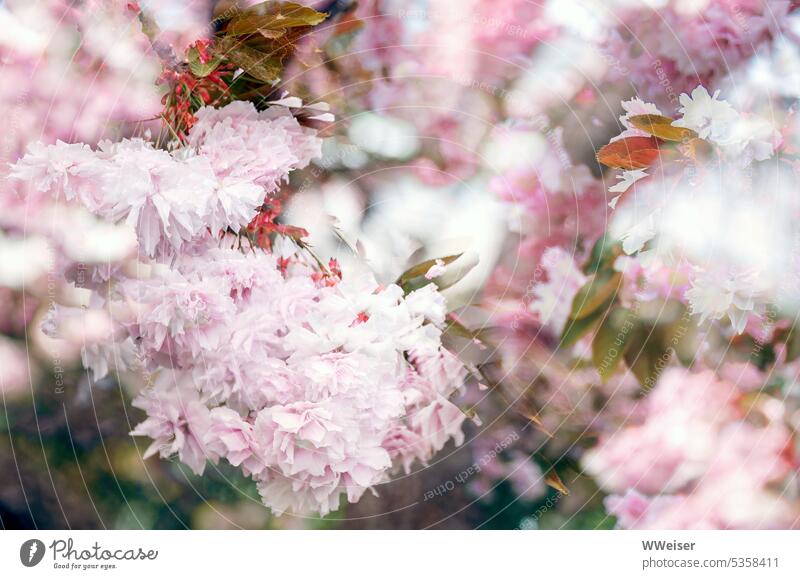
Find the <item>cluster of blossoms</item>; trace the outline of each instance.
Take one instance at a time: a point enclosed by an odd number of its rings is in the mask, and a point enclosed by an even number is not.
[[[134,403],[149,414],[133,433],[155,439],[147,454],[175,455],[200,475],[207,460],[224,458],[257,480],[264,502],[278,513],[286,511],[327,513],[338,508],[341,493],[355,503],[365,490],[386,481],[393,462],[409,469],[415,458],[425,462],[452,437],[460,443],[463,413],[447,399],[465,378],[462,364],[441,346],[440,338],[445,309],[442,297],[429,285],[404,297],[399,286],[379,287],[368,273],[347,281],[320,279],[319,272],[291,253],[244,255],[235,250],[211,250],[201,256],[182,259],[168,275],[123,283],[121,298],[134,305],[134,313],[124,325],[127,334],[150,364],[166,367],[153,388]]]
[[[625,528],[707,529],[746,528],[786,528],[794,525],[800,515],[796,493],[792,486],[798,467],[792,432],[785,422],[787,409],[781,400],[765,396],[755,405],[752,398],[753,390],[763,387],[762,379],[754,367],[732,365],[723,368],[721,379],[710,371],[696,372],[674,369],[666,371],[654,390],[632,413],[636,418],[608,432],[584,458],[585,468],[610,495],[605,501],[609,512],[617,517],[619,525]]]
[[[347,106],[361,107],[347,137],[361,149],[336,167],[357,174],[361,191],[332,179],[319,189],[320,204],[337,215],[358,243],[370,241],[376,215],[367,213],[360,231],[351,224],[361,219],[342,209],[345,194],[367,207],[371,198],[403,208],[382,228],[409,231],[411,239],[429,243],[419,223],[442,223],[450,235],[462,214],[439,216],[434,199],[468,199],[465,189],[486,190],[508,210],[507,226],[518,239],[517,251],[500,256],[485,248],[495,266],[469,314],[506,333],[482,368],[501,384],[474,400],[486,425],[496,413],[503,428],[521,428],[526,422],[507,410],[510,404],[535,421],[525,445],[557,460],[562,452],[579,454],[588,432],[605,436],[643,414],[645,405],[637,402],[642,386],[659,389],[678,360],[674,349],[639,355],[658,370],[645,378],[633,353],[611,373],[594,368],[593,340],[604,316],[575,343],[561,344],[565,331],[574,323],[575,303],[598,285],[597,247],[612,286],[606,302],[632,312],[631,331],[624,330],[617,352],[656,349],[646,336],[681,331],[697,339],[698,330],[715,340],[760,341],[772,348],[774,317],[768,309],[778,303],[777,365],[785,364],[783,339],[796,303],[784,277],[797,271],[787,251],[795,243],[797,206],[790,192],[797,166],[781,157],[789,149],[778,129],[785,103],[759,108],[729,76],[732,70],[743,76],[755,58],[771,54],[791,31],[792,2],[664,1],[656,8],[623,1],[611,7],[615,15],[574,64],[558,60],[553,53],[576,54],[567,37],[574,6],[537,4],[529,21],[513,1],[492,6],[490,15],[474,4],[446,11],[447,2],[425,2],[416,9],[399,10],[390,2],[361,3],[355,17],[364,29],[325,44],[331,67],[312,67],[296,77],[331,94],[340,78],[350,79]],[[644,164],[622,166],[618,180],[599,177],[589,167],[598,139],[605,143],[610,135],[601,105],[622,100],[622,131],[610,140],[622,149],[630,138],[649,145]],[[402,176],[409,184],[401,189],[369,172],[370,155],[377,165],[397,159],[413,169]],[[711,342],[696,345],[696,359],[679,359],[696,373],[717,365],[720,354]],[[666,119],[678,143],[658,139],[631,120],[643,116]],[[495,467],[500,479],[524,471],[507,455]],[[766,386],[769,367],[762,360],[744,365]],[[724,521],[724,512],[708,525],[747,526],[745,519]],[[762,526],[792,525],[789,517],[764,519]],[[410,213],[420,216],[416,227],[403,223]],[[593,142],[583,151],[576,141],[583,135]],[[470,237],[491,228],[471,225]],[[603,489],[623,495],[630,485]],[[782,94],[791,94],[792,83],[781,82]],[[596,61],[599,52],[606,66],[582,65]],[[702,521],[699,507],[686,514]],[[718,428],[732,431],[732,418]],[[480,458],[480,443],[474,444],[475,461]],[[372,70],[381,73],[364,86]],[[421,192],[403,197],[408,187]],[[437,25],[447,33],[430,34]],[[496,400],[497,391],[512,395]],[[726,446],[734,454],[743,447]]]
[[[500,119],[509,82],[518,75],[534,48],[557,35],[557,28],[548,17],[543,3],[520,0],[504,0],[488,4],[478,1],[432,0],[414,5],[395,0],[371,0],[358,3],[350,18],[362,27],[343,47],[325,38],[311,38],[293,82],[303,86],[311,85],[313,93],[327,94],[339,92],[338,86],[353,86],[347,94],[342,94],[341,109],[349,108],[358,113],[349,131],[350,140],[378,159],[410,161],[415,176],[424,184],[439,187],[461,182],[476,175],[481,168],[480,148],[491,128]],[[335,27],[329,27],[328,34],[335,34]]]
[[[433,0],[413,6],[394,0],[370,0],[358,5],[352,17],[364,20],[365,30],[353,40],[355,50],[351,52],[361,60],[360,65],[376,71],[383,67],[416,75],[431,74],[456,80],[473,80],[481,76],[482,69],[490,69],[494,79],[515,76],[517,63],[538,44],[551,38],[557,33],[556,26],[546,17],[544,4],[525,2],[521,0],[502,0],[489,6],[476,0],[457,2],[450,0]],[[409,87],[399,87],[401,93]]]
[[[43,280],[61,279],[44,331],[75,346],[94,377],[147,378],[134,404],[148,415],[132,434],[153,439],[146,456],[176,457],[197,474],[225,462],[252,478],[271,510],[327,513],[365,493],[469,434],[472,463],[456,474],[426,468],[425,476],[447,475],[488,505],[501,484],[532,503],[563,489],[556,471],[576,467],[575,500],[559,502],[559,510],[591,503],[627,528],[796,527],[800,511],[796,441],[800,273],[797,182],[798,1],[704,0],[546,2],[454,0],[281,3],[191,3],[216,18],[214,27],[202,27],[176,3],[142,1],[127,8],[116,0],[100,12],[100,3],[53,3],[49,20],[61,19],[82,38],[74,53],[79,88],[60,91],[62,63],[50,53],[73,34],[53,26],[12,48],[0,43],[10,80],[0,94],[29,131],[9,138],[10,176],[0,188],[0,287],[43,293]],[[26,383],[25,356],[13,341],[0,340],[1,386]],[[324,102],[305,107],[287,92],[276,102],[279,83],[293,94],[324,95],[349,121],[329,126],[325,142],[313,127],[332,119]],[[13,317],[1,306],[0,330],[26,328],[32,313],[20,307]],[[147,33],[113,43],[104,30],[130,28],[137,13]],[[287,177],[323,157],[298,191]],[[461,392],[468,367],[489,386]],[[152,86],[159,57],[164,61],[161,104]],[[35,22],[19,2],[9,2],[15,21]],[[91,25],[89,14],[114,14],[114,26]],[[476,411],[484,419],[475,438],[464,418]],[[423,259],[412,283],[396,274]],[[166,124],[159,138],[149,137],[159,113]],[[448,351],[455,343],[469,367]]]
[[[637,97],[622,101],[621,129],[599,161],[620,169],[616,180],[598,179],[571,162],[582,154],[564,143],[556,129],[546,132],[550,154],[493,179],[492,190],[513,209],[520,235],[518,254],[496,268],[483,300],[492,307],[493,320],[507,331],[500,353],[500,375],[542,429],[555,435],[543,452],[574,451],[588,431],[601,437],[582,457],[583,471],[613,496],[604,501],[608,512],[626,528],[783,528],[797,525],[798,498],[791,487],[797,472],[794,355],[785,339],[797,311],[796,221],[800,207],[791,191],[797,180],[793,119],[787,103],[770,94],[769,104],[754,101],[764,77],[749,69],[755,54],[770,55],[789,26],[790,3],[671,2],[642,19],[642,9],[628,11],[628,37],[613,30],[603,48],[609,74],[599,82],[630,81],[635,94],[651,97],[652,103]],[[592,317],[582,307],[605,290],[599,321],[574,342],[568,331]],[[581,115],[594,101],[593,92],[576,94],[570,114]],[[747,76],[746,90],[726,76],[733,68]],[[607,361],[623,357],[625,367],[609,374]],[[781,95],[790,96],[797,83],[781,82]],[[630,321],[615,327],[613,314],[623,311]],[[733,348],[723,354],[717,346],[728,341]],[[603,332],[611,345],[603,357]],[[759,411],[751,409],[753,396],[759,399]],[[603,121],[589,117],[598,128]]]
[[[22,195],[26,188],[22,183],[7,178],[8,164],[17,161],[31,140],[52,144],[59,139],[95,143],[103,137],[133,132],[158,113],[160,105],[152,87],[158,72],[158,62],[149,51],[146,39],[130,33],[131,19],[120,6],[89,2],[90,11],[79,9],[66,1],[33,5],[11,1],[0,9],[5,25],[19,32],[0,43],[4,78],[0,101],[13,120],[6,135],[0,181],[0,248],[5,256],[0,271],[0,285],[15,290],[28,289],[46,273],[53,263],[64,259],[92,263],[96,260],[116,260],[126,256],[133,248],[123,234],[103,243],[94,243],[112,228],[101,224],[79,206],[63,207],[44,194]],[[120,31],[114,37],[107,35],[110,30]]]
[[[81,144],[33,145],[12,172],[37,192],[76,201],[109,223],[125,222],[135,233],[140,261],[89,272],[84,285],[93,290],[88,312],[56,307],[46,323],[53,334],[68,333],[78,317],[94,330],[84,337],[83,361],[99,379],[113,366],[118,371],[139,366],[152,375],[152,384],[134,403],[149,415],[132,433],[154,439],[146,455],[176,456],[199,475],[207,462],[223,458],[257,480],[264,503],[278,513],[288,510],[325,513],[337,508],[342,493],[355,502],[366,490],[387,480],[392,466],[427,460],[451,438],[461,443],[464,413],[447,399],[463,384],[466,372],[461,362],[440,344],[446,312],[444,299],[432,283],[405,296],[399,285],[379,286],[368,272],[343,278],[336,268],[324,269],[289,241],[274,244],[273,251],[231,248],[263,203],[292,170],[306,166],[319,153],[320,139],[279,105],[258,113],[251,103],[235,102],[221,109],[201,109],[183,147],[168,152],[140,139],[101,143],[96,152]]]
[[[5,2],[0,12],[4,25],[17,31],[12,35],[5,35],[0,44],[0,56],[3,60],[4,83],[0,93],[0,102],[14,119],[9,128],[4,154],[14,156],[33,139],[50,142],[60,138],[93,143],[104,137],[132,131],[159,113],[160,107],[158,95],[151,89],[159,73],[159,64],[146,39],[135,29],[135,18],[125,10],[125,3],[118,0],[111,2],[88,1],[79,6],[72,2],[56,0],[47,3]]]
[[[702,0],[698,2],[685,2],[681,0],[669,0],[664,7],[626,7],[618,12],[619,25],[611,31],[602,49],[614,59],[607,80],[629,82],[642,97],[674,102],[682,92],[689,92],[696,84],[715,85],[726,75],[747,63],[752,57],[769,48],[770,44],[782,35],[792,32],[787,18],[793,8],[793,3],[788,0],[771,1],[765,0]]]
[[[678,119],[666,118],[656,105],[635,99],[623,102],[622,131],[597,157],[621,168],[619,183],[609,186],[608,238],[589,219],[580,229],[564,227],[557,199],[564,186],[552,181],[545,206],[516,186],[506,198],[522,204],[532,217],[548,215],[556,235],[546,235],[533,226],[520,248],[534,247],[535,270],[526,270],[529,280],[518,308],[509,308],[501,319],[515,336],[504,349],[505,363],[517,380],[548,381],[537,398],[545,425],[565,436],[581,425],[600,434],[600,442],[583,456],[584,469],[611,495],[604,504],[625,528],[784,528],[797,524],[797,498],[790,488],[798,468],[795,446],[796,404],[772,389],[781,384],[787,393],[797,386],[793,358],[778,335],[790,328],[797,304],[789,278],[797,276],[797,263],[788,249],[796,235],[797,202],[789,191],[797,179],[796,164],[782,153],[788,148],[781,134],[766,120],[736,111],[729,103],[700,86],[682,96]],[[584,264],[592,258],[581,238],[611,247],[610,266],[621,280],[613,295],[637,319],[656,326],[673,324],[671,348],[661,352],[652,375],[641,384],[649,393],[642,402],[631,401],[639,386],[628,371],[609,378],[582,369],[559,375],[556,362],[537,360],[535,343],[551,347],[564,337],[580,293],[598,280]],[[683,361],[694,369],[672,368],[671,359],[683,338],[709,319],[718,323],[705,331],[735,339],[743,333],[757,344],[752,352],[717,354],[708,343]],[[597,336],[603,329],[586,334],[574,347],[561,348],[570,360],[597,362]],[[767,345],[775,348],[777,380],[756,356]],[[615,329],[616,348],[623,351],[637,321]],[[521,181],[535,192],[547,181],[546,166]],[[604,401],[602,413],[586,410],[586,403],[597,398]],[[587,206],[572,178],[577,213]],[[646,356],[647,340],[629,347]],[[671,312],[684,305],[687,311],[676,323]],[[505,307],[521,294],[502,292]],[[507,276],[500,288],[514,287],[514,276]],[[572,397],[566,406],[559,399]]]
[[[670,127],[689,131],[675,153],[657,144],[652,151],[660,157],[652,167],[623,170],[619,182],[608,190],[614,195],[609,204],[615,211],[609,230],[622,242],[622,251],[636,259],[621,258],[616,267],[654,295],[684,299],[701,321],[728,318],[737,333],[744,332],[749,319],[758,317],[769,303],[781,301],[781,276],[795,267],[780,256],[765,258],[763,251],[771,242],[758,227],[765,215],[752,211],[753,204],[763,199],[765,189],[779,208],[771,235],[790,237],[793,226],[786,219],[800,209],[788,195],[782,194],[793,178],[793,166],[785,166],[774,156],[783,139],[768,120],[740,114],[716,92],[712,96],[704,86],[698,86],[689,94],[681,95],[680,117],[670,123]],[[632,147],[653,137],[630,123],[632,118],[666,118],[654,104],[634,99],[623,104],[626,114],[619,119],[626,130],[611,142]],[[749,230],[753,237],[743,241],[740,234],[742,228]],[[701,219],[691,218],[699,211],[710,214]]]
[[[162,260],[171,258],[209,230],[214,233],[230,228],[236,231],[248,225],[267,195],[274,192],[291,170],[305,166],[320,152],[320,142],[312,130],[302,127],[286,108],[276,107],[260,112],[249,102],[235,102],[220,110],[205,108],[198,113],[198,122],[190,133],[187,145],[171,152],[156,148],[153,143],[142,139],[127,139],[117,142],[102,141],[96,151],[83,144],[31,145],[26,155],[15,164],[11,176],[27,183],[37,192],[78,201],[93,214],[114,223],[123,221],[137,232],[140,253],[146,257]]]
[[[132,26],[133,17],[125,9],[125,2],[23,2],[11,0],[0,7],[0,21],[14,34],[4,34],[0,41],[3,81],[0,90],[0,105],[9,120],[5,128],[0,163],[0,314],[5,374],[0,384],[4,394],[19,394],[32,386],[28,377],[14,369],[29,367],[34,377],[41,374],[31,353],[44,347],[37,326],[49,294],[62,294],[70,290],[61,276],[69,263],[94,264],[121,260],[135,254],[135,241],[130,233],[94,217],[82,207],[27,190],[25,184],[8,178],[9,164],[18,160],[30,142],[54,143],[57,139],[96,143],[100,139],[127,135],[156,125],[150,121],[160,110],[159,98],[152,88],[160,67],[146,40]],[[75,348],[63,347],[57,355],[60,360],[72,362]],[[25,348],[15,338],[30,337],[36,348]]]
[[[510,207],[517,217],[522,236],[518,250],[519,258],[510,267],[502,264],[493,272],[492,293],[501,295],[499,310],[503,313],[501,322],[515,330],[526,325],[549,326],[549,331],[556,336],[563,330],[574,294],[587,279],[575,262],[581,259],[585,249],[574,249],[576,239],[585,239],[584,246],[601,235],[607,223],[604,191],[600,182],[591,176],[587,166],[571,164],[556,153],[564,148],[561,132],[553,132],[551,139],[555,146],[548,149],[531,165],[516,168],[491,180],[490,187],[496,196]],[[522,135],[531,134],[534,129],[523,127],[513,131]]]

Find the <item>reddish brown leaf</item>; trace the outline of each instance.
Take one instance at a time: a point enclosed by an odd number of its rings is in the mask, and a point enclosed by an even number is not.
[[[255,34],[260,34],[266,38],[274,39],[283,36],[288,29],[314,26],[325,20],[326,14],[305,6],[290,2],[263,2],[234,15],[229,21],[225,31],[227,35],[235,36]]]
[[[659,155],[658,139],[654,137],[629,137],[608,144],[600,149],[597,154],[597,160],[601,163],[610,167],[630,170],[647,168],[655,162]]]
[[[629,121],[633,126],[654,136],[663,140],[670,141],[683,141],[696,138],[698,134],[691,129],[673,126],[673,119],[660,115],[646,114],[630,117]]]
[[[538,414],[531,412],[523,412],[523,415],[533,424],[535,428],[542,432],[550,438],[553,438],[553,434],[548,430],[542,421]]]
[[[551,470],[547,474],[545,478],[545,483],[552,488],[556,490],[562,494],[566,496],[570,494],[570,492],[558,475],[555,471]]]

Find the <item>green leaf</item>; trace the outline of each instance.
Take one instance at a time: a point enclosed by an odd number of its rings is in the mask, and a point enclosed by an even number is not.
[[[588,316],[594,313],[604,304],[615,297],[621,286],[622,278],[621,273],[610,270],[601,270],[592,279],[579,289],[574,298],[572,303],[571,318],[578,320]]]
[[[327,15],[305,6],[290,2],[273,2],[262,3],[236,13],[223,24],[221,30],[217,35],[218,40],[216,54],[243,69],[248,75],[261,82],[272,84],[280,79],[284,60],[294,51],[294,43],[316,25],[326,19]]]
[[[397,279],[395,283],[402,287],[412,280],[423,276],[440,260],[446,265],[451,263],[463,255],[464,254],[457,254],[443,257],[430,259],[420,263],[410,268],[401,274]],[[430,279],[425,281],[430,283]]]
[[[800,357],[800,333],[800,327],[792,326],[786,342],[786,362],[792,362]]]
[[[638,322],[636,314],[628,308],[618,307],[611,310],[608,315],[603,321],[594,337],[592,345],[592,360],[603,381],[607,381],[613,374],[622,360],[625,352],[630,344],[630,338],[634,331]]]
[[[279,80],[282,70],[282,59],[278,56],[260,51],[244,44],[232,42],[233,39],[226,38],[221,44],[221,50],[229,61],[241,68],[251,76],[265,83],[272,83]]]
[[[481,330],[471,330],[452,317],[446,318],[443,333],[450,335],[455,336],[469,340],[476,340],[481,341]]]
[[[592,329],[602,317],[604,312],[603,307],[588,316],[580,319],[569,319],[562,333],[559,345],[559,348],[564,348],[572,346],[592,330]]]
[[[588,259],[582,270],[587,274],[594,274],[601,269],[607,269],[612,267],[617,257],[623,253],[621,243],[613,238],[607,231],[596,241],[591,251]]]
[[[689,367],[695,362],[698,352],[699,329],[688,308],[682,304],[679,304],[679,314],[671,324],[667,327],[667,336],[668,344],[674,351],[679,362],[684,366]]]
[[[199,51],[193,47],[187,51],[187,60],[191,71],[194,76],[201,78],[205,77],[212,73],[222,62],[222,57],[216,54],[212,57],[210,61],[205,63],[201,60]]]
[[[648,392],[654,387],[660,375],[668,365],[672,356],[672,349],[668,346],[663,327],[641,326],[634,330],[633,334],[630,338],[631,346],[627,348],[623,356],[628,367],[635,376],[643,389]]]
[[[493,328],[483,326],[477,329],[472,329],[467,327],[460,322],[452,315],[447,315],[443,329],[443,334],[450,337],[456,337],[471,341],[475,341],[487,345],[491,344],[491,336]]]
[[[268,39],[276,39],[284,36],[288,29],[295,28],[311,27],[324,21],[327,15],[305,6],[290,2],[263,2],[245,10],[230,19],[225,29],[225,35],[238,36],[258,34]]]

